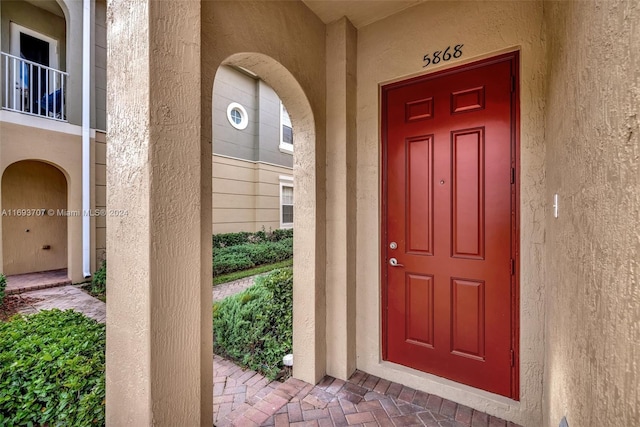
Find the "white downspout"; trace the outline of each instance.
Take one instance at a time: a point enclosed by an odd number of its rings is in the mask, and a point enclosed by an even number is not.
[[[90,88],[91,58],[90,39],[91,7],[90,0],[83,0],[82,64],[82,207],[83,211],[82,220],[82,235],[83,275],[85,279],[91,276],[90,257],[90,222],[91,218],[89,214],[91,208],[90,203],[90,172],[91,168],[90,159]]]

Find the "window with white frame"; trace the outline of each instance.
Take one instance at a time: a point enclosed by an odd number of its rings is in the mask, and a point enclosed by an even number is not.
[[[293,228],[293,212],[294,196],[293,181],[292,177],[280,176],[280,224],[281,228]]]
[[[228,105],[227,112],[227,116],[228,120],[233,127],[239,130],[243,130],[247,127],[248,123],[248,117],[246,109],[238,103],[233,102]]]
[[[292,125],[290,117],[283,103],[280,101],[280,150],[284,152],[291,153],[293,152],[293,136]]]

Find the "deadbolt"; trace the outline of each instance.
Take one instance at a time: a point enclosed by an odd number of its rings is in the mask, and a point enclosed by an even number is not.
[[[398,246],[396,242],[391,242],[389,246],[391,250],[392,248],[393,250],[397,249]]]

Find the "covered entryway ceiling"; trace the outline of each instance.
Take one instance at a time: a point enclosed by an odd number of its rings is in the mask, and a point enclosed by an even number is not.
[[[345,15],[353,24],[357,29],[387,17],[407,8],[420,4],[427,0],[319,0],[302,0],[323,22],[327,24],[335,21]]]

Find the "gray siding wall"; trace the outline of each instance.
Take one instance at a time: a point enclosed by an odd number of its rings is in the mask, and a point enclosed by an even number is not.
[[[281,152],[279,148],[280,142],[280,100],[275,91],[263,81],[259,81],[258,87],[259,107],[260,117],[258,153],[258,160],[264,162],[290,167],[293,167],[293,155]]]
[[[258,128],[257,123],[256,80],[244,74],[222,65],[218,70],[214,83],[213,95],[213,153],[253,161],[257,160],[257,136]],[[238,130],[231,125],[227,118],[227,108],[231,102],[236,102],[244,107],[248,115],[248,126],[243,130]]]
[[[275,91],[259,79],[253,78],[241,72],[229,67],[221,66],[216,75],[213,92],[213,153],[246,160],[270,163],[290,168],[293,166],[293,155],[286,153],[282,153],[279,148],[280,140],[280,100]],[[248,114],[248,127],[243,130],[238,130],[231,125],[227,118],[227,108],[231,102],[237,102],[245,108]]]
[[[95,109],[95,128],[101,130],[106,130],[106,95],[107,75],[106,70],[107,66],[106,39],[106,0],[98,0],[95,4],[95,26],[94,30],[95,44],[94,49],[95,61],[94,65]]]

